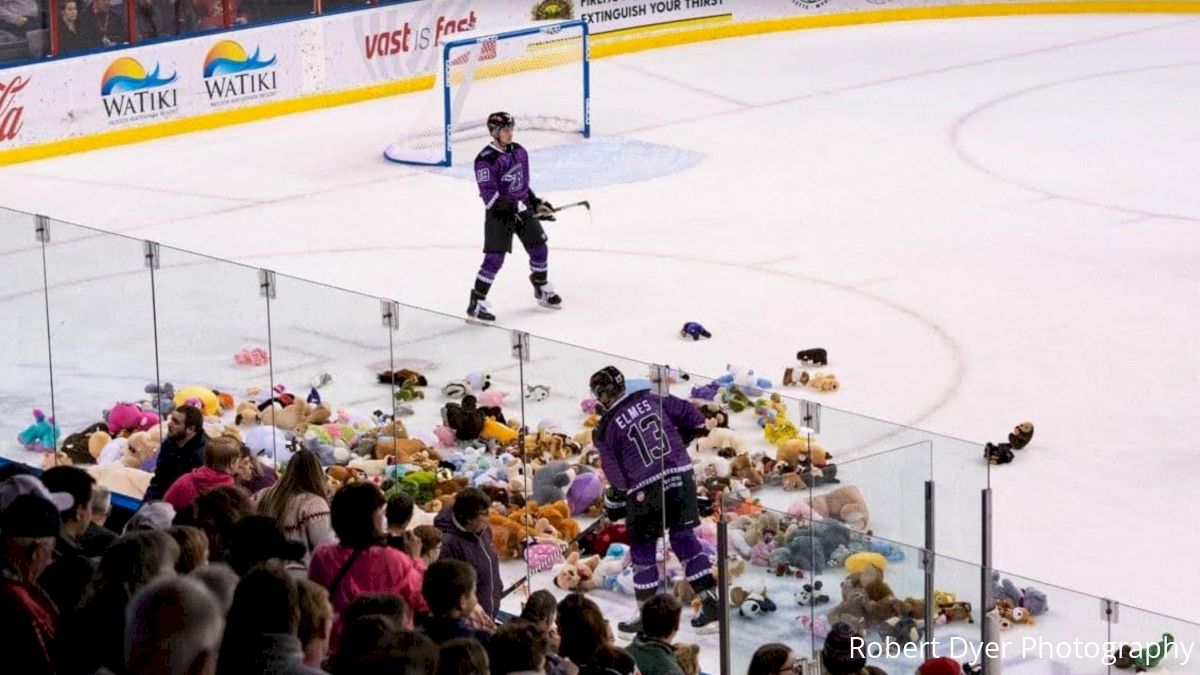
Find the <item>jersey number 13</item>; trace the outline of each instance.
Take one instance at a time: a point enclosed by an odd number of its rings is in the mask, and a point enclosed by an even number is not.
[[[660,460],[665,456],[667,449],[667,443],[658,414],[651,414],[642,418],[630,428],[628,436],[637,448],[638,452],[646,467],[652,466],[655,461]]]

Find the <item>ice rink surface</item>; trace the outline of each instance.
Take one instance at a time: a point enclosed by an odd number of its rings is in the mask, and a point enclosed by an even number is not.
[[[843,390],[818,399],[839,408],[978,441],[1000,440],[1018,420],[1035,421],[1037,436],[1014,464],[995,469],[995,564],[1002,569],[1197,621],[1194,522],[1200,485],[1200,297],[1200,18],[1144,15],[968,19],[825,29],[705,43],[600,60],[593,63],[593,140],[584,143],[531,136],[534,189],[556,202],[590,199],[594,220],[575,210],[550,226],[551,277],[567,304],[561,313],[538,309],[530,296],[524,253],[511,256],[491,296],[501,324],[551,338],[716,376],[733,360],[778,380],[798,348],[826,346]],[[459,315],[481,257],[481,208],[468,172],[414,170],[385,162],[380,155],[418,94],[0,169],[0,204]],[[708,342],[681,341],[676,331],[688,320],[703,322],[715,335]]]

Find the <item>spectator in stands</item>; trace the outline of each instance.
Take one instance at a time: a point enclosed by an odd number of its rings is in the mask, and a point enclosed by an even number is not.
[[[769,643],[761,646],[754,652],[746,675],[791,675],[799,672],[800,664],[790,648],[780,643]]]
[[[278,482],[279,476],[275,469],[258,460],[251,449],[243,443],[239,443],[240,449],[240,457],[235,466],[235,477],[237,484],[249,494],[253,495],[274,485]]]
[[[144,503],[130,518],[126,523],[123,532],[126,533],[149,530],[160,530],[164,531],[170,527],[178,515],[174,507],[168,503],[160,501]]]
[[[880,669],[866,665],[866,655],[862,649],[851,649],[855,639],[861,640],[863,636],[850,625],[844,622],[834,623],[825,641],[820,657],[821,671],[826,675],[887,675]]]
[[[181,525],[193,525],[201,528],[206,534],[209,544],[209,561],[226,561],[228,537],[234,525],[242,519],[254,513],[249,497],[239,488],[233,485],[218,487],[200,495],[192,505],[176,516],[174,524]]]
[[[111,492],[105,487],[94,484],[92,494],[92,517],[88,527],[80,539],[80,544],[87,556],[94,559],[99,558],[103,553],[117,538],[118,534],[104,526],[111,511]]]
[[[308,450],[301,450],[292,457],[281,479],[272,487],[256,493],[252,499],[256,503],[259,514],[273,519],[280,523],[287,538],[305,545],[305,554],[303,560],[306,566],[311,559],[312,552],[322,545],[335,542],[336,537],[332,528],[326,480],[316,454]]]
[[[238,585],[228,616],[217,668],[218,675],[250,673],[270,673],[274,675],[316,675],[323,672],[303,664],[304,654],[297,636],[300,619],[299,593],[296,581],[281,565],[267,563],[255,567],[246,574]]]
[[[342,613],[354,598],[365,593],[391,593],[403,597],[415,614],[427,611],[427,606],[421,592],[425,564],[419,560],[420,541],[408,534],[407,552],[401,552],[386,546],[384,520],[386,502],[380,489],[371,483],[356,483],[344,487],[334,495],[331,506],[332,526],[340,542],[321,546],[314,551],[309,568],[309,578],[328,589],[335,610]],[[339,643],[340,621],[335,619],[333,643],[335,651]]]
[[[475,568],[477,579],[477,594],[478,604],[470,621],[478,627],[490,629],[499,609],[503,585],[499,569],[499,558],[494,546],[488,519],[491,499],[479,488],[467,488],[458,493],[452,505],[444,509],[435,519],[435,524],[443,533],[441,559],[461,560]]]
[[[360,662],[371,654],[389,649],[404,631],[390,618],[377,614],[367,614],[346,620],[340,645],[337,649],[331,662],[331,672],[335,675],[357,675]]]
[[[436,644],[442,644],[452,639],[466,637],[475,639],[486,645],[489,638],[489,633],[471,627],[467,620],[477,604],[476,593],[476,573],[473,567],[459,560],[446,559],[437,561],[426,570],[423,583],[423,593],[429,607],[429,615],[420,621],[420,630]]]
[[[43,574],[39,583],[64,614],[77,606],[95,570],[95,566],[79,545],[80,538],[91,523],[91,510],[92,492],[95,481],[85,470],[72,466],[59,466],[44,471],[41,481],[50,492],[68,493],[72,498],[72,505],[61,512],[62,525],[55,549],[55,560]]]
[[[491,675],[543,674],[548,642],[540,629],[528,621],[517,619],[505,623],[499,627],[493,635],[488,645],[488,653]]]
[[[392,594],[374,593],[360,596],[354,599],[341,615],[343,621],[347,624],[361,617],[372,615],[380,615],[392,621],[394,625],[402,628],[412,624],[412,616],[408,605],[403,598]]]
[[[208,564],[208,541],[203,531],[193,526],[178,525],[169,527],[166,531],[176,542],[180,549],[180,555],[176,565],[176,572],[181,575],[188,574],[195,570]]]
[[[110,0],[91,0],[90,4],[86,5],[81,12],[80,22],[83,29],[83,34],[89,39],[88,47],[107,47],[122,44],[128,42],[128,22],[126,16],[112,8]]]
[[[38,0],[0,0],[0,28],[13,31],[19,35],[23,35],[36,30],[45,28],[41,15]]]
[[[559,656],[560,640],[556,628],[557,605],[558,601],[548,590],[542,589],[531,593],[522,611],[521,618],[530,622],[541,631],[548,641],[545,670],[548,675],[574,675],[578,671],[569,661],[565,661]]]
[[[224,27],[224,8],[225,0],[192,0],[192,5],[197,24],[196,29],[203,30],[219,29]],[[235,0],[229,0],[231,14],[236,15],[239,9],[239,2]],[[245,23],[235,21],[230,23]]]
[[[335,674],[350,673],[357,675],[394,675],[399,672],[408,675],[437,675],[439,650],[427,637],[417,633],[394,631],[389,633],[385,632],[372,644],[363,644],[367,651],[362,651],[353,659],[343,657],[339,660]],[[372,615],[359,620],[356,624],[369,622],[389,622],[381,617]]]
[[[224,625],[224,613],[216,597],[202,583],[190,578],[182,577],[156,581],[139,591],[130,602],[125,626],[126,644],[125,672],[140,675],[209,675],[215,671]]]
[[[428,566],[440,558],[443,537],[440,530],[433,526],[429,525],[421,525],[413,528],[412,532],[421,543],[421,549],[420,558]]]
[[[204,448],[207,443],[207,437],[203,430],[203,413],[194,406],[183,405],[168,415],[167,436],[160,447],[154,475],[147,489],[144,499],[148,501],[162,500],[168,490],[178,478],[186,473],[203,465],[204,457]],[[108,3],[104,0],[92,0],[98,2]]]
[[[682,608],[680,603],[672,595],[660,594],[648,600],[641,608],[641,631],[625,650],[634,658],[642,675],[684,675],[675,659],[671,642],[678,631]]]
[[[304,577],[305,569],[300,562],[303,558],[304,550],[301,544],[287,540],[282,529],[277,522],[264,516],[247,516],[234,525],[230,531],[226,560],[238,575],[244,575],[253,567],[261,563],[268,562],[278,563],[296,574],[300,577]]]
[[[471,638],[457,638],[444,643],[440,646],[437,675],[490,675],[490,666],[487,651],[479,641]]]
[[[387,498],[386,518],[387,526],[387,541],[388,545],[401,551],[405,551],[405,539],[404,535],[411,523],[414,511],[414,502],[411,496],[402,492],[396,492]]]
[[[194,31],[198,24],[193,0],[130,0],[136,2],[135,10],[139,40],[146,40],[173,36]]]
[[[557,621],[561,643],[560,655],[577,665],[581,675],[605,673],[609,675],[634,675],[637,671],[637,664],[627,652],[613,645],[608,623],[594,601],[579,593],[571,593],[559,603]]]
[[[220,604],[223,616],[227,614],[232,604],[234,595],[239,579],[230,566],[225,563],[213,563],[193,570],[189,576],[200,582],[211,591]]]
[[[79,22],[79,3],[75,0],[65,0],[60,4],[59,29],[59,53],[67,53],[77,51],[90,46],[85,30]]]
[[[300,614],[297,636],[304,654],[303,663],[311,668],[320,669],[328,651],[333,621],[333,609],[327,591],[319,585],[306,579],[299,579],[298,583]]]
[[[180,548],[166,532],[155,530],[130,533],[119,538],[105,554],[83,600],[75,610],[64,612],[59,621],[55,646],[56,666],[59,675],[91,675],[103,666],[118,675],[124,672],[124,632],[126,607],[135,593],[155,580],[174,577]]]
[[[50,563],[61,524],[58,506],[35,494],[24,494],[5,501],[0,517],[0,617],[5,626],[4,635],[6,645],[2,656],[5,669],[28,675],[50,675],[54,673],[51,655],[56,633],[58,611],[50,597],[36,583]]]
[[[235,466],[240,457],[240,444],[234,439],[227,437],[221,437],[208,442],[204,450],[204,465],[190,471],[177,479],[167,491],[163,499],[178,511],[195,501],[198,496],[216,487],[235,485]]]

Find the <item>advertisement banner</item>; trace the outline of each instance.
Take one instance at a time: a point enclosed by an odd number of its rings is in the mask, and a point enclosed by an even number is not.
[[[20,67],[0,71],[0,152],[22,146],[55,140],[64,137],[71,122],[71,89],[69,80],[59,78],[61,74],[39,67]]]
[[[581,19],[589,22],[593,35],[634,27],[655,26],[692,19],[734,15],[736,6],[750,5],[756,0],[543,0],[535,4],[528,19]]]
[[[329,91],[381,83],[432,73],[439,59],[438,46],[463,34],[496,29],[508,25],[510,2],[482,2],[478,0],[441,0],[433,2],[412,3],[382,8],[375,11],[350,13],[324,25],[326,82]]]

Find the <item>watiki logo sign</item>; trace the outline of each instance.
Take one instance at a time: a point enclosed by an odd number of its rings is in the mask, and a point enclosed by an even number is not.
[[[205,87],[209,102],[214,107],[248,99],[265,98],[278,94],[275,64],[277,60],[275,54],[265,59],[261,54],[261,48],[257,46],[249,56],[243,46],[232,40],[220,40],[209,50],[204,61],[203,74]]]
[[[177,74],[162,75],[160,64],[156,63],[152,71],[148,72],[138,60],[130,57],[120,57],[111,63],[105,71],[101,80],[101,95],[106,117],[110,124],[114,124],[169,115],[178,112],[177,87],[170,86],[177,81]]]

